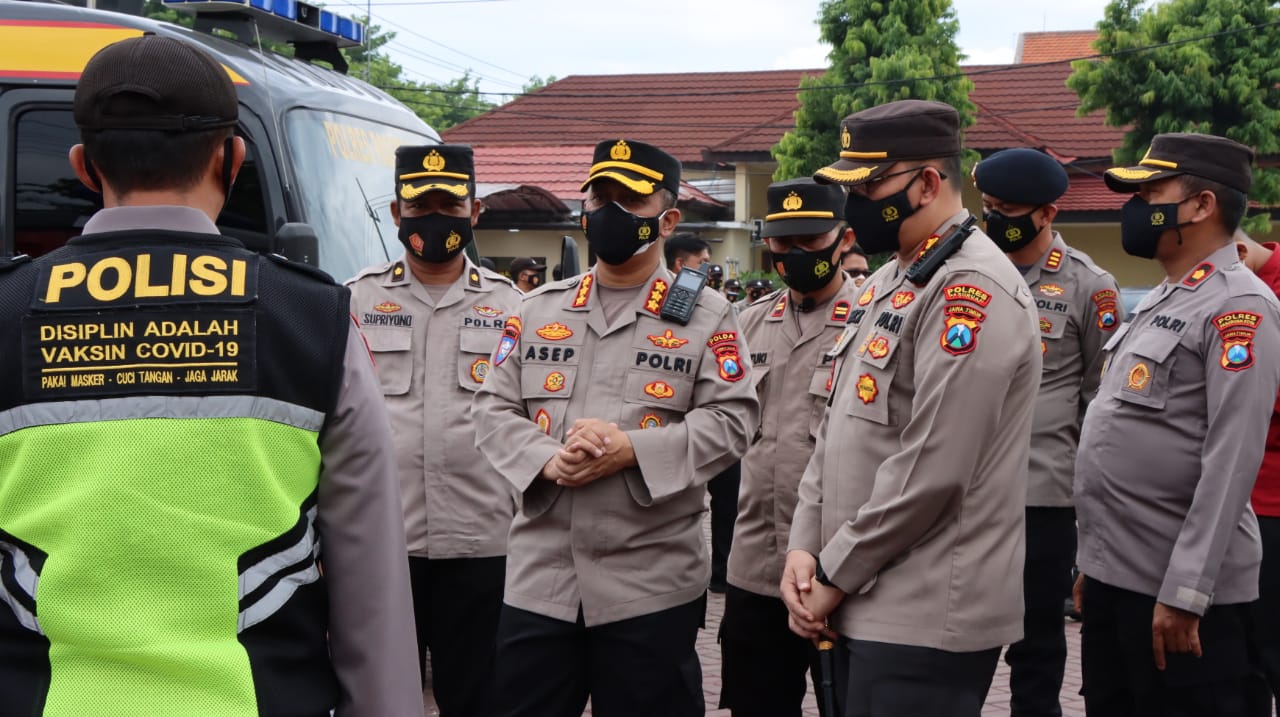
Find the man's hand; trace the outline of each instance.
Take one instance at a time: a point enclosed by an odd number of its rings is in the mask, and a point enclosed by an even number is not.
[[[826,613],[819,617],[809,604],[815,587],[832,590],[818,584],[815,578],[817,561],[813,555],[804,550],[793,550],[788,552],[780,587],[783,599],[789,611],[789,625],[791,630],[798,635],[813,640],[823,635],[835,637],[834,633],[827,628],[825,623]]]
[[[1079,572],[1071,590],[1073,603],[1073,607],[1076,613],[1083,616],[1084,590],[1085,575]]]
[[[555,479],[560,486],[579,487],[637,464],[631,441],[625,432],[620,430],[616,423],[609,423],[596,419],[578,419],[571,428],[566,446],[559,454],[559,467],[564,469]]]
[[[1152,627],[1153,638],[1152,643],[1154,659],[1157,669],[1163,671],[1166,666],[1165,653],[1191,653],[1198,657],[1203,657],[1198,632],[1200,617],[1195,614],[1157,602],[1154,609]]]

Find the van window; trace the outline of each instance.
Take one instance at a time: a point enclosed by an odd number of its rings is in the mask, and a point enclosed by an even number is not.
[[[285,127],[292,163],[307,222],[312,226],[319,241],[321,268],[340,281],[350,278],[362,268],[400,256],[403,252],[389,208],[393,198],[395,150],[398,146],[437,144],[435,139],[400,128],[337,113],[307,109],[294,109],[285,116]]]
[[[90,216],[101,207],[101,197],[83,185],[73,171],[68,159],[68,150],[79,141],[79,131],[74,123],[71,111],[67,109],[38,109],[23,112],[17,116],[14,135],[15,174],[14,179],[15,192],[14,235],[16,253],[38,256],[60,247],[69,239],[77,235]]]
[[[59,247],[72,237],[77,236],[91,215],[102,207],[101,196],[84,186],[76,176],[68,160],[68,150],[81,140],[70,109],[49,109],[26,110],[17,116],[14,135],[15,171],[15,253],[39,256]],[[219,218],[218,224],[222,229],[245,230],[262,235],[264,245],[270,229],[256,147],[246,137],[246,158],[237,177],[230,199]]]

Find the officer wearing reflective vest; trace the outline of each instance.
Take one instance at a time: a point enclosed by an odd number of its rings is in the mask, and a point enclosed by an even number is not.
[[[1074,489],[1079,526],[1077,601],[1083,615],[1082,672],[1086,708],[1090,715],[1257,715],[1247,698],[1267,695],[1251,663],[1249,603],[1257,599],[1262,548],[1249,497],[1259,470],[1280,375],[1280,305],[1271,289],[1240,262],[1232,237],[1247,209],[1254,150],[1226,138],[1192,133],[1157,134],[1139,165],[1109,169],[1104,176],[1111,191],[1133,194],[1122,209],[1121,242],[1127,254],[1159,262],[1166,275],[1104,347],[1106,367],[1098,393],[1085,416],[1076,464]]]
[[[804,672],[816,663],[817,654],[810,642],[790,632],[779,588],[799,479],[810,456],[829,397],[832,360],[827,353],[845,326],[857,297],[854,281],[839,269],[838,258],[851,247],[855,238],[842,219],[846,194],[841,187],[804,178],[772,184],[767,191],[768,211],[762,229],[773,267],[788,287],[767,295],[741,312],[743,331],[751,351],[754,379],[761,406],[761,423],[743,461],[739,508],[729,560],[728,585],[721,631],[722,683],[721,706],[729,708],[736,717],[799,717],[806,690]]]
[[[519,316],[508,318],[488,375],[472,405],[478,448],[521,494],[521,506],[511,528],[505,601],[498,634],[493,716],[579,717],[589,696],[594,715],[701,715],[705,712],[695,637],[703,621],[710,569],[702,525],[706,482],[742,455],[757,424],[757,402],[735,312],[721,295],[707,287],[685,304],[662,260],[662,241],[677,227],[680,163],[651,144],[609,139],[597,145],[586,182],[583,220],[586,238],[599,261],[588,273],[539,288],[525,297]]]
[[[840,160],[816,173],[815,179],[850,186],[844,214],[861,247],[869,253],[892,251],[896,254],[864,283],[844,334],[833,350],[836,361],[831,403],[801,483],[781,589],[794,631],[809,638],[841,636],[836,655],[848,668],[837,672],[844,699],[844,714],[877,717],[924,715],[977,717],[996,668],[1000,647],[1021,638],[1024,513],[1029,438],[1035,397],[1041,374],[1041,350],[1033,301],[1023,279],[992,242],[975,229],[961,202],[959,119],[954,108],[939,102],[902,100],[852,114],[842,122]]]
[[[507,535],[515,508],[515,492],[476,449],[469,403],[489,371],[490,356],[508,316],[516,315],[522,295],[505,276],[472,264],[463,250],[471,243],[482,203],[476,198],[472,148],[461,145],[403,146],[396,150],[395,197],[390,206],[405,253],[399,259],[366,269],[349,282],[353,307],[372,352],[391,418],[412,581],[419,659],[429,647],[433,689],[442,717],[479,715],[487,691],[504,582]]]
[[[1011,709],[1015,717],[1057,717],[1062,714],[1059,698],[1067,656],[1062,599],[1070,593],[1075,552],[1076,530],[1071,490],[1080,424],[1101,378],[1101,347],[1121,323],[1117,283],[1082,251],[1069,246],[1051,225],[1059,210],[1055,202],[1068,189],[1068,176],[1059,162],[1041,151],[1018,147],[993,154],[974,167],[974,182],[982,194],[986,233],[1022,273],[1037,305],[1044,363],[1033,423],[1026,504],[1026,557],[1024,565],[1024,638],[1011,646],[1004,657],[1010,666]]]
[[[8,349],[0,357],[0,601],[0,687],[6,715],[274,715],[366,717],[421,716],[422,700],[414,670],[408,579],[387,421],[368,353],[349,315],[347,292],[318,271],[248,251],[214,225],[246,152],[237,125],[237,95],[225,69],[193,44],[145,35],[107,46],[88,61],[74,95],[74,115],[84,142],[70,150],[71,163],[84,184],[103,195],[104,207],[67,246],[35,260],[15,259],[0,270],[0,339]]]

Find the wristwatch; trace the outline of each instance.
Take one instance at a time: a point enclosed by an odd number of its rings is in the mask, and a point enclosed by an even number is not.
[[[839,589],[829,578],[822,566],[820,562],[816,562],[816,569],[815,578],[819,583],[828,587]]]

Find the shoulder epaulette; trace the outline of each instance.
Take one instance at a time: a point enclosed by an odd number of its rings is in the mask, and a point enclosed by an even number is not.
[[[515,288],[515,284],[510,278],[503,274],[488,269],[484,267],[479,267],[478,270],[484,278],[503,283]]]
[[[782,292],[787,289],[784,287],[769,293],[753,301],[748,302],[748,306],[755,306],[755,305],[768,303],[776,300]]]
[[[571,289],[577,287],[581,279],[585,274],[554,281],[544,284],[525,294],[526,298],[556,291],[561,291]]]
[[[387,263],[371,265],[360,270],[352,277],[343,283],[348,286],[356,281],[367,277],[380,275],[389,271],[398,265],[399,269],[396,278],[404,276],[405,268],[402,260],[394,260]]]
[[[279,254],[272,253],[266,255],[272,262],[287,269],[292,270],[331,285],[337,285],[337,282],[326,272],[316,267],[300,262],[295,261]]]

